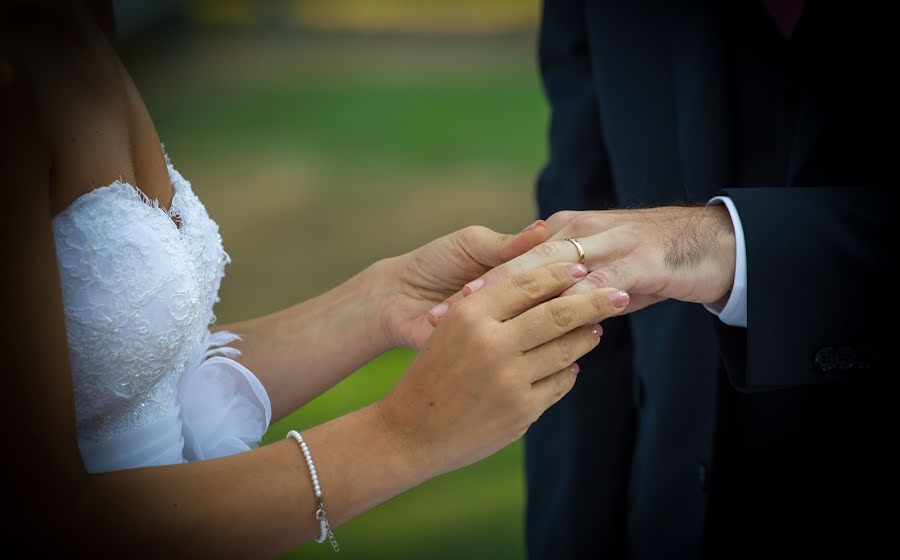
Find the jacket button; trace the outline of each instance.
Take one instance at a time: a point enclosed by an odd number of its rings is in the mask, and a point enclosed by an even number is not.
[[[837,349],[838,357],[838,363],[839,369],[845,371],[857,368],[857,353],[853,348],[844,346]]]
[[[868,369],[871,365],[866,357],[860,354],[855,348],[847,346],[837,347],[839,348],[828,347],[820,349],[815,355],[814,360],[814,364],[820,373],[829,373],[837,371],[846,372]]]
[[[835,348],[827,347],[817,351],[814,358],[814,364],[818,371],[822,373],[827,373],[831,372],[839,367],[839,353]]]

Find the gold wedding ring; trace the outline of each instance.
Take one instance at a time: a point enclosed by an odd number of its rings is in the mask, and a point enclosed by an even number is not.
[[[569,241],[574,245],[578,252],[579,256],[579,264],[585,264],[585,252],[583,247],[580,242],[573,238],[568,238],[564,241]]]

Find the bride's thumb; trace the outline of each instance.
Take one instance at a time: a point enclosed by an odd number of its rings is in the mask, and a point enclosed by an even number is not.
[[[492,265],[495,266],[504,263],[527,252],[548,239],[548,231],[544,220],[537,220],[528,226],[519,233],[514,235],[496,234],[501,237],[498,243],[497,257],[498,261]]]
[[[549,237],[544,220],[537,220],[517,234],[503,234],[482,226],[471,226],[456,232],[448,239],[459,246],[465,253],[482,265],[492,268],[500,265],[526,252],[544,241]]]

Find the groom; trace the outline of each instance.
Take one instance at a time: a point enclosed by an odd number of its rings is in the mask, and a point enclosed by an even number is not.
[[[529,430],[526,442],[528,492],[527,535],[530,558],[693,558],[871,550],[888,537],[888,519],[878,514],[880,502],[893,506],[895,426],[896,345],[891,339],[896,297],[887,267],[896,253],[888,242],[900,181],[896,156],[900,95],[893,77],[892,30],[883,4],[760,0],[664,2],[660,0],[546,0],[540,39],[540,65],[552,112],[549,161],[538,182],[538,201],[544,218],[559,211],[639,207],[657,209],[555,214],[546,222],[554,240],[487,275],[489,283],[520,269],[579,257],[573,237],[583,246],[591,276],[578,286],[611,285],[631,292],[636,307],[665,299],[628,316],[605,321],[604,343],[583,361],[576,389]]]

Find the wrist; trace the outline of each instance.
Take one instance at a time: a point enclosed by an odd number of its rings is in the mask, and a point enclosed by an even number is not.
[[[434,465],[433,456],[429,451],[426,444],[427,438],[423,438],[421,431],[421,419],[416,419],[411,407],[404,402],[396,388],[368,407],[366,413],[370,415],[380,438],[391,452],[394,458],[393,467],[407,478],[413,480],[417,483],[442,474],[442,470]]]
[[[730,213],[724,204],[711,204],[703,208],[711,218],[715,243],[713,247],[712,261],[714,265],[714,273],[716,281],[712,285],[718,288],[711,293],[709,300],[702,303],[718,306],[724,306],[730,295],[734,283],[737,245],[733,222]]]
[[[368,336],[381,353],[397,346],[395,334],[391,331],[393,303],[396,299],[399,274],[398,269],[397,257],[377,261],[359,273],[358,294],[358,300],[361,307],[361,314],[365,319]]]
[[[399,288],[402,282],[402,256],[382,259],[372,264],[367,270],[368,279],[367,284],[368,300],[372,308],[373,327],[377,332],[377,336],[382,340],[386,350],[404,346],[396,331],[397,321],[395,316],[400,292]]]

